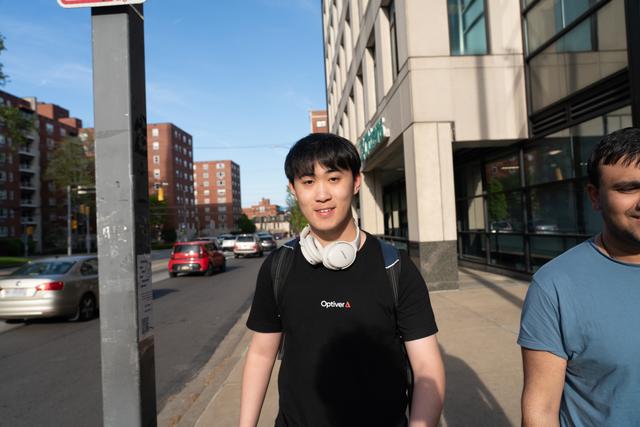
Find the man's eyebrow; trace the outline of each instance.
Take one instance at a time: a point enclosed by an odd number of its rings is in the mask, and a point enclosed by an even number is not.
[[[616,183],[612,185],[612,188],[616,190],[628,190],[640,188],[640,180],[633,180],[629,181],[625,181],[617,182]]]

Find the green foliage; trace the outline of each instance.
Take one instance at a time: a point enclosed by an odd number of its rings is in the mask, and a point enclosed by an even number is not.
[[[243,214],[239,217],[237,225],[241,232],[242,233],[254,233],[256,230],[256,225],[244,214]]]
[[[7,267],[19,266],[29,261],[28,260],[28,259],[20,257],[0,257],[0,268]]]
[[[51,180],[57,188],[62,189],[68,186],[95,186],[95,166],[94,159],[87,156],[85,150],[83,142],[77,137],[69,137],[60,143],[54,152],[52,158],[49,162],[44,176],[46,180]]]
[[[489,217],[491,221],[501,220],[508,217],[507,197],[503,192],[503,185],[498,179],[491,179],[488,184],[489,195],[487,200]]]
[[[308,223],[307,219],[304,216],[301,211],[297,201],[295,197],[287,185],[287,195],[286,202],[290,212],[290,216],[291,232],[295,234],[299,233]]]
[[[159,201],[157,194],[152,194],[149,198],[149,222],[152,229],[157,229],[161,228],[167,218],[168,212],[167,208],[169,203],[165,200]]]
[[[0,63],[0,86],[4,86],[5,85],[8,78],[8,76],[7,75],[3,73],[3,65],[4,64]],[[1,33],[0,36],[0,54],[5,50],[6,50],[4,42],[4,38]]]

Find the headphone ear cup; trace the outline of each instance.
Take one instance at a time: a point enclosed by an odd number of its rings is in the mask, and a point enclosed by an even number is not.
[[[356,249],[351,243],[339,241],[331,244],[324,248],[323,258],[322,261],[324,266],[333,270],[338,270],[345,269],[352,265],[356,257]]]
[[[322,254],[321,249],[319,249],[315,239],[311,235],[307,235],[302,239],[300,241],[301,250],[305,259],[312,264],[318,264],[323,262],[323,258]]]

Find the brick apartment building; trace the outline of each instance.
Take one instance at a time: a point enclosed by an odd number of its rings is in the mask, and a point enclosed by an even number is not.
[[[311,133],[325,133],[329,132],[328,123],[327,110],[316,110],[314,111],[310,111],[310,117]]]
[[[278,234],[284,236],[290,234],[290,216],[283,208],[270,202],[270,199],[262,198],[259,203],[248,208],[242,208],[245,215],[254,222],[257,231],[268,231],[274,234]]]
[[[58,246],[64,239],[66,224],[66,195],[63,189],[56,188],[52,182],[44,179],[48,164],[57,146],[63,142],[65,138],[77,136],[82,124],[80,120],[69,116],[69,111],[54,104],[38,102],[36,98],[20,98],[0,90],[0,105],[18,108],[24,114],[34,120],[34,129],[26,136],[26,142],[18,147],[11,140],[6,129],[0,128],[0,238],[22,238],[27,234],[31,234],[37,253]]]
[[[250,219],[258,217],[273,216],[277,214],[283,210],[279,206],[275,204],[271,204],[270,199],[266,198],[262,198],[260,202],[256,205],[252,205],[251,207],[247,208],[243,208],[243,213]]]
[[[230,160],[195,161],[193,168],[193,177],[196,188],[195,192],[199,223],[199,231],[201,235],[213,235],[236,229],[238,220],[241,214],[240,171],[239,165]]]
[[[167,215],[164,227],[176,230],[178,240],[185,240],[195,236],[197,229],[197,221],[194,196],[193,167],[193,140],[190,134],[171,123],[148,124],[147,131],[149,192],[150,196],[162,194],[167,204]]]

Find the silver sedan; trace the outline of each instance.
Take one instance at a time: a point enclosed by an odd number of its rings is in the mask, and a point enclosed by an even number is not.
[[[98,261],[96,256],[65,256],[38,260],[27,263],[9,275],[0,277],[0,319],[25,319],[43,317],[67,317],[73,320],[85,321],[94,318],[98,313]]]

